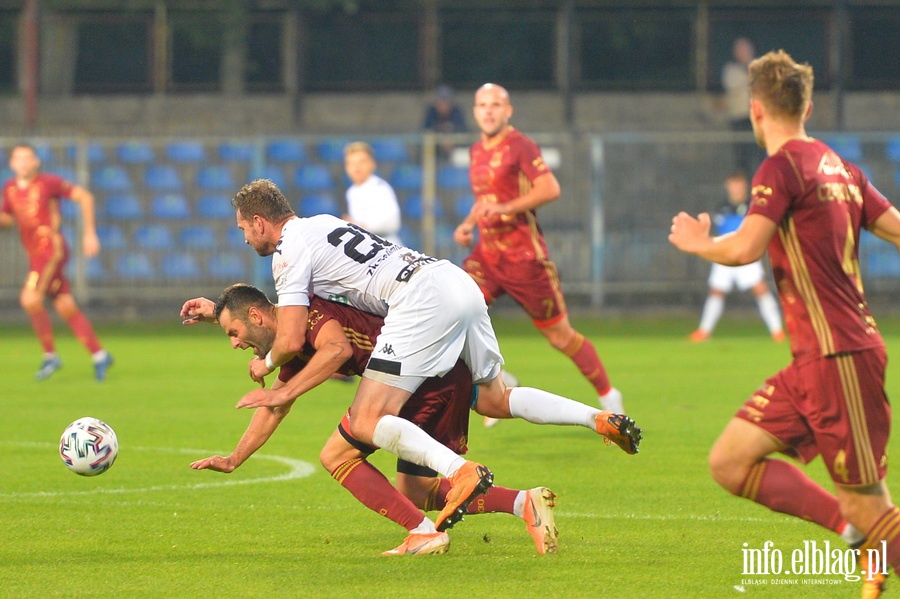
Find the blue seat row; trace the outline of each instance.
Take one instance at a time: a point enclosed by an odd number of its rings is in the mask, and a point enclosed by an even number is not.
[[[141,200],[134,194],[109,195],[97,213],[111,220],[126,221],[144,219],[145,211]],[[152,198],[149,213],[152,217],[163,220],[181,220],[191,217],[193,213],[190,203],[184,195],[173,193],[163,193]],[[198,198],[196,215],[208,219],[233,220],[235,215],[228,196],[206,195]],[[321,214],[341,215],[341,208],[332,194],[320,193],[303,196],[299,203],[299,214],[307,216]],[[62,202],[62,215],[67,218],[74,217],[78,212],[78,207],[70,202]]]
[[[136,281],[160,278],[175,279],[195,279],[204,275],[231,281],[245,279],[251,274],[249,255],[244,255],[234,252],[218,253],[213,255],[201,266],[196,256],[188,252],[172,252],[162,257],[157,265],[149,255],[141,252],[132,252],[118,256],[114,264],[115,274],[124,279]],[[88,262],[88,278],[103,279],[106,274],[100,259],[93,259]]]

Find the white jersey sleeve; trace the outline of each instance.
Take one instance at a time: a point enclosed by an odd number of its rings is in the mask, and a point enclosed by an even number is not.
[[[291,233],[298,223],[300,219],[293,219],[284,225],[281,237],[272,258],[272,273],[275,284],[279,306],[309,306],[309,295],[312,289],[312,258],[309,250],[302,236]]]

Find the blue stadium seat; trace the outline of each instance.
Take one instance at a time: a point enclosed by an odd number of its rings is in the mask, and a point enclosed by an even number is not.
[[[266,155],[268,159],[276,162],[289,163],[301,163],[307,161],[307,154],[305,146],[302,142],[295,140],[283,139],[273,141],[268,144],[266,148]]]
[[[229,167],[221,165],[208,165],[200,168],[197,174],[197,184],[199,188],[206,190],[233,190],[235,186],[232,173]]]
[[[103,250],[111,250],[122,249],[126,247],[125,237],[120,227],[115,225],[103,225],[97,227],[97,235]]]
[[[885,149],[886,155],[889,160],[896,163],[900,163],[900,136],[893,136],[886,141]]]
[[[146,249],[166,249],[172,247],[172,237],[170,231],[166,226],[158,224],[152,225],[144,225],[137,228],[134,234],[134,241],[139,248]]]
[[[106,279],[106,272],[102,260],[98,256],[93,258],[89,258],[86,263],[86,275],[89,280],[94,281],[102,280]]]
[[[33,147],[37,156],[45,166],[54,162],[54,157],[52,148],[49,144],[43,143],[34,143]]]
[[[180,191],[184,187],[180,176],[176,168],[170,165],[158,165],[154,164],[147,167],[144,177],[145,183],[148,189],[156,191]]]
[[[118,275],[123,278],[129,280],[143,280],[152,279],[155,275],[155,270],[148,256],[143,253],[128,253],[120,256],[116,261],[115,268]]]
[[[390,177],[390,183],[395,190],[406,191],[421,191],[422,185],[422,170],[420,166],[412,164],[402,164],[395,168]]]
[[[329,214],[335,216],[340,216],[340,208],[332,196],[328,194],[312,194],[314,195],[305,196],[301,199],[299,212],[303,216],[311,216],[319,214]]]
[[[229,228],[226,233],[227,244],[232,247],[237,248],[244,248],[248,247],[246,244],[244,234],[240,229],[235,227],[233,228]]]
[[[234,220],[235,216],[235,212],[231,205],[229,197],[217,195],[206,195],[200,197],[197,203],[198,213],[200,216],[208,219],[229,219]]]
[[[148,143],[134,141],[119,145],[116,149],[116,154],[119,161],[128,164],[141,164],[154,162],[156,158],[153,148]]]
[[[321,141],[317,146],[317,153],[321,160],[327,162],[336,162],[343,163],[344,159],[344,149],[349,142],[347,139],[332,138]]]
[[[230,141],[221,143],[218,148],[218,155],[220,160],[224,162],[249,162],[253,160],[255,151],[255,147],[252,143],[244,142]]]
[[[382,138],[371,142],[375,158],[379,162],[406,162],[409,158],[406,142],[400,139],[392,138]]]
[[[461,220],[467,217],[475,201],[473,194],[463,194],[456,199],[454,208],[456,217]]]
[[[88,164],[100,163],[104,162],[106,158],[105,150],[104,146],[96,142],[91,142],[86,145],[87,158]],[[78,153],[78,144],[70,144],[65,149],[65,154],[66,158],[69,162],[74,163],[77,161]]]
[[[281,167],[274,165],[264,165],[261,170],[252,170],[250,174],[250,180],[263,179],[267,179],[271,181],[283,191],[287,189],[288,181]]]
[[[60,227],[60,231],[67,243],[71,244],[75,239],[75,230],[73,226],[64,224]]]
[[[217,242],[215,234],[212,228],[206,225],[196,225],[185,227],[180,234],[180,241],[182,246],[194,249],[215,249]]]
[[[59,204],[61,217],[65,220],[72,220],[76,218],[80,215],[80,206],[75,202],[63,199]]]
[[[91,187],[103,191],[126,191],[132,189],[132,184],[129,176],[125,169],[120,166],[112,165],[97,168],[93,170],[91,180]]]
[[[177,194],[163,194],[154,197],[151,204],[151,214],[156,218],[169,220],[182,219],[187,219],[190,215],[190,210],[187,199],[183,195]]]
[[[143,217],[143,209],[139,199],[134,194],[128,194],[124,195],[114,195],[107,198],[104,205],[104,213],[108,218],[116,220],[136,220]]]
[[[247,277],[249,273],[245,259],[240,255],[234,252],[228,252],[226,253],[217,253],[210,257],[207,267],[208,273],[213,277],[235,281],[243,279]]]
[[[403,204],[402,213],[404,217],[408,217],[414,220],[420,220],[424,214],[424,209],[422,196],[415,194],[409,196]],[[444,210],[439,198],[435,198],[435,217],[439,219],[444,216]]]
[[[454,190],[470,188],[469,172],[468,168],[447,165],[439,168],[437,175],[437,184],[439,188]]]
[[[45,170],[48,172],[56,175],[72,183],[76,183],[76,174],[74,169],[69,167],[63,166],[57,166],[55,165]]]
[[[13,177],[12,171],[8,167],[4,166],[0,168],[0,182],[5,182]],[[5,160],[3,164],[7,164],[9,162]]]
[[[312,164],[298,168],[295,175],[295,184],[298,189],[309,191],[319,191],[330,190],[334,188],[334,182],[330,172],[325,166],[317,164]]]
[[[178,141],[167,144],[165,149],[167,158],[173,162],[187,163],[192,162],[202,162],[206,161],[206,151],[203,143],[198,141],[185,140],[183,141]]]
[[[192,254],[183,252],[166,254],[161,262],[163,275],[168,278],[183,279],[190,279],[199,277],[201,272],[196,260]]]
[[[413,249],[421,250],[421,237],[418,232],[410,228],[403,226],[399,232],[399,236],[402,241],[404,246]]]
[[[859,137],[851,134],[831,134],[821,136],[820,139],[835,151],[839,156],[848,161],[855,162],[861,160],[863,155],[861,141]]]

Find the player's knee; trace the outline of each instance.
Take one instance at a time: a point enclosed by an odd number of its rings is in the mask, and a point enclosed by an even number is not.
[[[880,484],[869,488],[849,490],[845,490],[837,494],[839,509],[844,519],[852,524],[857,528],[864,531],[868,530],[877,520],[881,515],[891,507],[889,497]]]
[[[40,310],[43,306],[43,297],[38,293],[31,291],[26,291],[21,293],[19,299],[21,307],[26,311],[30,313]]]
[[[55,309],[59,315],[66,319],[76,315],[78,311],[78,307],[71,295],[65,294],[66,295],[61,295],[54,299],[53,304]]]
[[[738,459],[718,446],[714,446],[708,457],[708,466],[713,479],[722,487],[730,493],[734,495],[739,494],[744,480],[749,469]]]
[[[560,351],[564,351],[572,341],[576,334],[576,331],[570,327],[545,327],[547,328],[540,329],[551,345],[556,349]]]
[[[319,457],[320,463],[329,473],[332,472],[342,464],[352,459],[366,457],[363,453],[356,449],[348,446],[342,448],[336,444],[327,443],[320,452]]]

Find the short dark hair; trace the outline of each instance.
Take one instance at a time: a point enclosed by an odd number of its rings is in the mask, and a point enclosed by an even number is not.
[[[255,307],[261,310],[272,310],[274,306],[263,291],[252,285],[244,283],[235,283],[225,289],[215,303],[215,309],[214,314],[217,321],[222,313],[226,308],[234,316],[240,319],[245,319],[251,307]]]
[[[276,184],[267,179],[257,179],[243,186],[231,200],[232,206],[238,211],[244,219],[248,220],[257,215],[270,223],[278,223],[295,215],[295,213]]]

